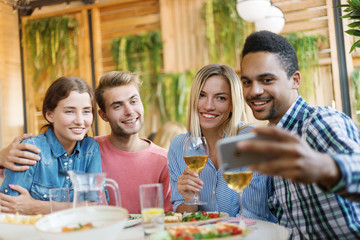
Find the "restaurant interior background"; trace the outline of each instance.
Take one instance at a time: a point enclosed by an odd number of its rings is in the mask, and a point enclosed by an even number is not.
[[[242,20],[234,11],[237,0],[66,0],[20,0],[0,0],[0,148],[4,147],[25,131],[37,134],[44,121],[41,114],[42,99],[48,86],[58,77],[64,75],[72,75],[81,77],[94,87],[103,73],[114,70],[129,70],[141,73],[143,81],[142,95],[145,108],[145,125],[141,133],[145,137],[154,132],[166,121],[177,121],[185,124],[188,90],[196,70],[209,63],[216,62],[231,65],[239,74],[241,46],[246,36],[255,30],[254,25]],[[341,20],[332,7],[341,0],[271,0],[272,4],[281,9],[285,17],[285,25],[280,34],[286,36],[296,47],[303,69],[303,79],[301,93],[308,102],[315,105],[334,107],[350,115],[357,123],[357,101],[360,102],[358,83],[351,76],[358,72],[356,68],[360,60],[358,51],[348,52],[355,39],[344,32],[347,28],[347,19]],[[97,117],[95,124],[95,134],[102,135],[110,132],[107,124]],[[254,122],[251,112],[247,109],[247,121]]]

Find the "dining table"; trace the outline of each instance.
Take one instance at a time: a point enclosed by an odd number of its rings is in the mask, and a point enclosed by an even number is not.
[[[284,227],[277,224],[260,220],[251,220],[249,225],[247,226],[253,230],[248,236],[244,237],[240,236],[236,237],[232,237],[231,239],[256,240],[260,240],[264,239],[269,240],[289,240],[289,234],[288,230]],[[145,239],[143,229],[142,222],[133,226],[127,227],[125,228],[117,239],[118,240],[140,240]],[[232,218],[230,217],[222,221],[232,222],[237,221],[237,218]]]
[[[273,240],[288,240],[289,236],[288,230],[284,227],[277,224],[261,220],[245,219],[245,223],[250,230],[248,231],[248,235],[244,236],[240,235],[230,237],[231,240],[237,239],[248,240],[258,240],[262,239]],[[30,240],[39,240],[43,238],[35,228],[34,225],[20,224],[15,224],[2,222],[7,214],[0,213],[0,240],[21,240],[25,239]],[[130,221],[128,220],[119,226],[124,229],[119,229],[116,234],[117,236],[113,235],[111,239],[122,240],[145,240],[142,222],[142,217]],[[225,217],[220,220],[203,220],[203,222],[199,223],[186,222],[165,224],[165,227],[181,225],[191,225],[195,224],[204,226],[213,224],[218,221],[228,222],[238,224],[239,222],[239,218],[229,217]],[[161,231],[150,236],[150,240],[170,240],[170,237],[165,230]],[[56,239],[67,239],[68,236],[53,235],[60,237]],[[25,217],[20,215],[19,214],[19,218]],[[42,221],[45,224],[49,221]],[[106,236],[103,240],[107,240]],[[112,226],[111,224],[106,227]],[[52,238],[46,238],[51,240]]]

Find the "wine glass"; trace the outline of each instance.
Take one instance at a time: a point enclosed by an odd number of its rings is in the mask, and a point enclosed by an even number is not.
[[[209,151],[208,150],[208,146],[205,137],[186,137],[183,148],[183,154],[184,160],[186,164],[189,168],[190,170],[198,172],[199,175],[201,171],[205,166],[207,162],[208,158]],[[207,203],[200,200],[196,192],[195,192],[193,201],[189,202],[185,202],[185,204],[194,205],[206,205]]]
[[[233,170],[228,170],[223,172],[223,176],[229,188],[235,190],[239,195],[240,214],[240,218],[239,225],[241,226],[245,226],[244,216],[243,215],[243,203],[242,199],[243,191],[250,183],[253,175],[253,171],[245,171],[239,172],[241,171],[237,170],[231,169]]]

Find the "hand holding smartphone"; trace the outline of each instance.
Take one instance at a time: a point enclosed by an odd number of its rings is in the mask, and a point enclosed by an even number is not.
[[[248,140],[254,140],[269,141],[273,140],[269,137],[264,136],[253,133],[248,133],[246,134],[238,135],[236,136],[222,139],[217,142],[217,149],[218,159],[220,164],[223,168],[224,171],[232,169],[239,168],[250,165],[256,164],[270,159],[269,156],[265,156],[264,154],[259,154],[252,152],[242,152],[238,151],[236,146],[239,141]]]

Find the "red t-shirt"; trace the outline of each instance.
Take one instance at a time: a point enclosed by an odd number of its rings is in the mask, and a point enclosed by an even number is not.
[[[121,197],[121,206],[127,209],[132,214],[137,214],[141,213],[139,190],[139,186],[143,184],[159,183],[163,183],[163,190],[164,208],[165,212],[172,211],[172,204],[170,203],[171,195],[168,166],[167,154],[167,150],[164,149],[147,140],[151,143],[146,149],[135,153],[122,151],[115,147],[111,144],[109,135],[105,136],[101,136],[94,138],[99,142],[102,165],[102,171],[106,173],[107,178],[113,179],[118,183]],[[115,201],[110,188],[108,188],[110,199],[110,205],[115,205]]]

